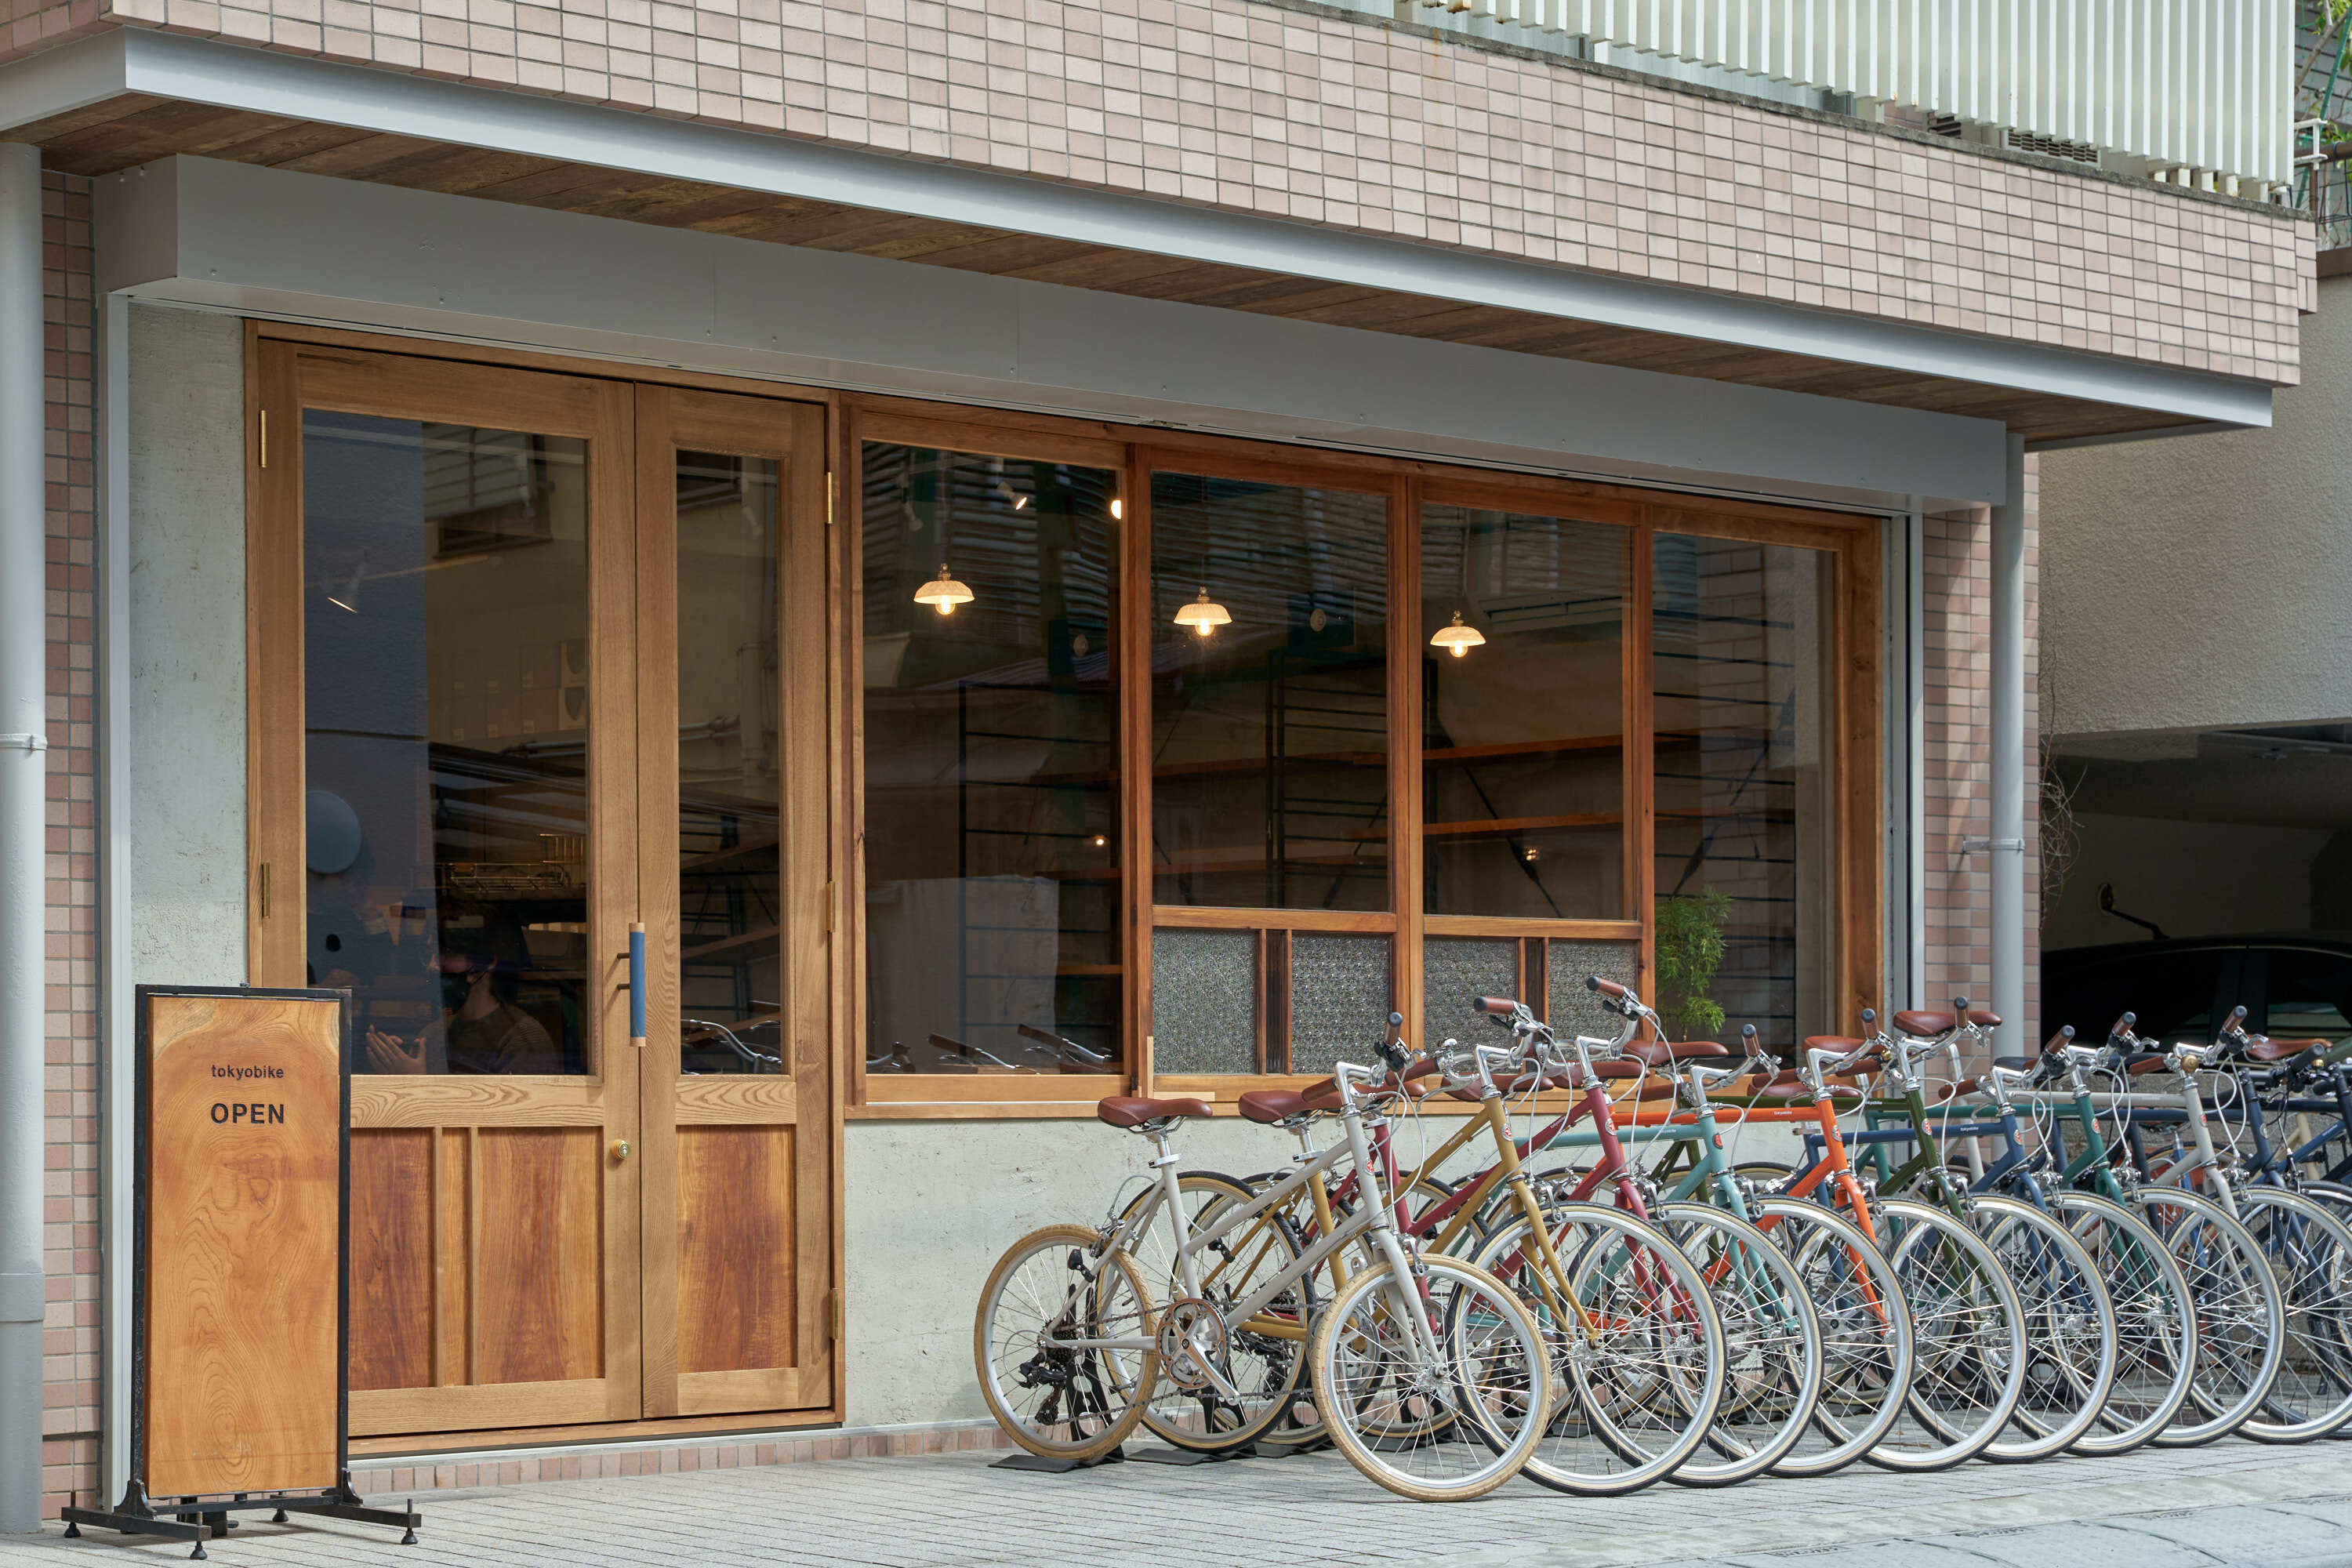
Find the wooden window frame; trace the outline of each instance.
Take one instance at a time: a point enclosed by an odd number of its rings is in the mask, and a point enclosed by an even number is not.
[[[1102,1093],[1202,1092],[1226,1103],[1252,1087],[1306,1082],[1314,1075],[1155,1076],[1150,1058],[1150,932],[1156,926],[1391,931],[1395,1006],[1411,1021],[1422,1016],[1423,942],[1430,935],[1639,941],[1638,986],[1649,989],[1654,962],[1650,590],[1652,539],[1664,531],[1810,548],[1832,556],[1832,705],[1838,722],[1835,991],[1846,1018],[1884,1000],[1883,686],[1881,659],[1883,516],[1145,426],[892,396],[838,393],[772,381],[338,329],[256,323],[254,337],[820,403],[830,412],[833,508],[828,680],[835,752],[827,776],[834,864],[832,962],[838,1094],[845,1120],[1087,1118]],[[866,1075],[865,1055],[860,455],[867,439],[1109,468],[1120,474],[1121,746],[1123,771],[1141,784],[1123,795],[1123,1071],[1099,1075]],[[1149,764],[1150,474],[1156,469],[1207,472],[1387,493],[1390,511],[1391,912],[1371,915],[1155,907],[1150,900]],[[1421,907],[1418,563],[1423,500],[1621,524],[1632,533],[1625,645],[1627,920],[1558,921],[1502,917],[1424,915]],[[297,849],[298,827],[260,806],[283,783],[257,750],[252,784],[254,862]],[[300,498],[278,495],[247,453],[253,549],[272,550]],[[250,658],[252,722],[299,710],[299,670],[277,670]],[[248,377],[248,424],[272,389]],[[277,932],[257,933],[257,955],[278,952]],[[264,636],[249,622],[249,650]]]
[[[1227,1105],[1251,1088],[1303,1084],[1320,1074],[1160,1075],[1150,1060],[1151,933],[1159,928],[1391,934],[1393,1002],[1412,1037],[1423,1013],[1423,942],[1428,935],[1638,942],[1637,987],[1648,992],[1654,970],[1651,571],[1654,537],[1667,532],[1816,549],[1832,556],[1832,703],[1837,724],[1836,796],[1843,806],[1832,882],[1838,901],[1832,988],[1847,1018],[1877,1002],[1883,976],[1883,782],[1877,767],[1882,719],[1879,644],[1883,517],[1289,445],[884,397],[846,398],[843,491],[857,495],[856,455],[865,439],[899,440],[983,455],[1050,458],[1118,468],[1121,478],[1121,733],[1126,996],[1125,1072],[1097,1077],[864,1074],[862,1039],[844,1042],[856,1085],[846,1114],[852,1120],[1089,1117],[1100,1093],[1193,1094]],[[1155,904],[1150,867],[1150,476],[1164,470],[1387,494],[1389,506],[1390,911],[1340,913]],[[1422,908],[1419,570],[1421,504],[1427,500],[1623,526],[1630,534],[1624,650],[1627,919],[1560,921],[1424,914]],[[862,866],[847,854],[845,961],[860,989],[852,1019],[863,1021]],[[859,738],[850,734],[843,749],[848,840],[863,839]],[[843,663],[856,658],[857,585],[845,565]],[[853,704],[861,691],[852,669],[844,687]],[[1441,1113],[1469,1109],[1432,1101]]]

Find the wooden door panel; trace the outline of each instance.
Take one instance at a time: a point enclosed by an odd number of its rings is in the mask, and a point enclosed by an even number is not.
[[[637,1137],[638,1063],[628,1041],[627,931],[637,916],[635,410],[628,387],[608,381],[280,342],[261,347],[256,395],[279,430],[249,532],[252,708],[275,721],[252,727],[255,824],[254,978],[351,986],[360,1072],[352,1083],[352,1433],[422,1434],[635,1418],[639,1413],[639,1164],[607,1152]],[[305,800],[339,790],[375,856],[349,875],[305,866]]]
[[[605,1323],[603,1217],[605,1156],[599,1131],[592,1128],[493,1128],[477,1132],[473,1178],[474,1383],[483,1384],[593,1380],[604,1377]]]
[[[349,1365],[352,1391],[428,1386],[434,1382],[434,1234],[433,1131],[359,1131],[352,1133],[350,1155],[351,1221]]]
[[[679,1372],[686,1374],[791,1366],[796,1362],[795,1267],[793,1215],[794,1131],[791,1126],[709,1125],[680,1128],[677,1136]]]
[[[644,1287],[646,1413],[655,1415],[798,1411],[833,1400],[831,1314],[835,1146],[838,1135],[830,1066],[826,506],[823,412],[811,405],[665,388],[638,388],[640,881],[654,969],[641,1101],[646,1142]]]

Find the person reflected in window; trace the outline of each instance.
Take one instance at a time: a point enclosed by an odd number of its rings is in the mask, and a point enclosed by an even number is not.
[[[544,1026],[517,1004],[518,987],[528,956],[520,931],[511,921],[494,916],[445,923],[435,964],[439,978],[443,1016],[436,1024],[412,1039],[370,1029],[366,1047],[371,1065],[377,1072],[415,1074],[436,1071],[491,1075],[557,1074],[566,1070],[561,1050]]]

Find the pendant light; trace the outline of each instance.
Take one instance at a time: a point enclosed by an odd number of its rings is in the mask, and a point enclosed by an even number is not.
[[[1455,611],[1450,625],[1438,630],[1430,639],[1431,646],[1446,648],[1455,658],[1465,657],[1469,648],[1484,645],[1486,640],[1477,629],[1465,624],[1461,612]]]
[[[1202,585],[1198,599],[1181,606],[1173,617],[1175,625],[1192,628],[1202,637],[1208,637],[1216,626],[1231,624],[1232,616],[1222,605],[1211,599],[1206,585]]]
[[[918,589],[914,595],[914,603],[933,605],[942,616],[951,615],[956,605],[971,602],[975,596],[966,584],[949,576],[946,564],[941,562],[936,577]]]

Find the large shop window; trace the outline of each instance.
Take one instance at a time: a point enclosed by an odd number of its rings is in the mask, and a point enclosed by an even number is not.
[[[1828,553],[1787,546],[1658,533],[1654,542],[1652,637],[1654,682],[1655,920],[1664,1013],[1679,1034],[1709,1037],[1753,1022],[1766,1041],[1785,1046],[1840,1027],[1834,990],[1837,729],[1830,706],[1832,597]],[[1702,992],[1677,979],[1712,963],[1713,984]]]
[[[303,426],[304,694],[306,707],[308,974],[313,984],[353,989],[356,1071],[396,1074],[578,1074],[587,1070],[582,979],[588,970],[588,517],[583,440],[517,432],[311,410]]]
[[[869,442],[863,447],[862,597],[866,1001],[866,1066],[867,1073],[1117,1073],[1122,1067],[1121,807],[1115,763],[1119,734],[1115,474],[1106,469]]]
[[[1591,487],[1286,458],[1264,448],[1111,447],[1096,432],[1076,444],[1096,467],[866,440],[861,448],[866,1066],[883,1104],[1079,1103],[1100,1087],[1034,1081],[1038,1074],[1121,1076],[1161,1092],[1230,1095],[1259,1076],[1318,1075],[1373,1049],[1393,1008],[1415,1044],[1493,1037],[1474,995],[1514,994],[1564,1030],[1615,1032],[1582,981],[1595,972],[1638,984],[1681,1037],[1733,1039],[1750,1022],[1779,1047],[1834,1026],[1850,974],[1867,963],[1873,823],[1857,830],[1844,803],[1875,798],[1843,774],[1843,747],[1868,758],[1876,718],[1838,678],[1867,525],[1724,510]],[[1027,1088],[917,1081],[928,1074],[1031,1074]],[[908,416],[888,432],[911,444],[934,428]]]

